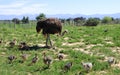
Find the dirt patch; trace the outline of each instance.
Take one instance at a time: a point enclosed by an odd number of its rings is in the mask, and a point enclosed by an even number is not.
[[[119,63],[112,65],[115,67],[116,67],[120,68],[120,62],[117,62]]]
[[[95,46],[105,46],[102,44],[98,44]]]
[[[106,41],[111,41],[112,39],[112,37],[107,37],[103,40]]]
[[[5,55],[6,53],[5,52],[1,52],[1,55]]]
[[[92,57],[93,53],[91,51],[83,49],[84,48],[76,48],[73,50],[80,51],[86,54],[90,54]]]
[[[68,61],[70,59],[62,59],[62,61]],[[58,59],[53,59],[56,61],[61,61]]]
[[[105,43],[110,44],[115,44],[111,41],[108,41]]]
[[[67,37],[64,38],[65,42],[66,41],[70,39]]]
[[[32,74],[28,72],[27,75],[32,75]]]
[[[71,43],[66,43],[68,42],[64,43],[61,45],[66,46],[72,46],[79,45],[83,45],[85,43],[81,42]]]
[[[42,45],[42,47],[46,45],[44,44],[37,44],[40,48]]]
[[[105,71],[101,71],[97,73],[101,74],[99,75],[104,75],[108,73]]]
[[[114,44],[112,41],[112,37],[108,37],[103,40],[108,44]]]
[[[86,49],[89,49],[97,45],[94,45],[90,44],[92,45],[88,45],[87,44]]]
[[[3,57],[7,54],[5,52],[1,52],[0,56],[4,56]]]
[[[111,48],[112,52],[115,52],[120,53],[120,47],[111,47],[110,50]]]

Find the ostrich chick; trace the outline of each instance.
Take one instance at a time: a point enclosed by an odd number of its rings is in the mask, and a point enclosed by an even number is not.
[[[16,57],[17,56],[11,55],[9,56],[8,57],[9,63],[12,63],[13,61],[14,59],[15,61]]]
[[[22,62],[26,61],[27,59],[27,54],[24,54],[22,51],[21,59],[22,57]]]
[[[9,43],[10,47],[13,47],[16,43],[17,42],[15,38],[14,40]]]
[[[72,66],[72,62],[68,62],[68,63],[64,65],[64,71],[66,71],[70,70],[70,69]]]
[[[109,57],[107,61],[110,66],[115,63],[115,59],[112,57],[110,57],[110,59]]]
[[[82,62],[82,64],[84,68],[86,71],[87,72],[89,72],[92,68],[93,67],[92,63],[88,62],[86,63]]]
[[[45,51],[43,54],[43,59],[44,65],[45,63],[48,67],[49,69],[49,67],[52,62],[52,58],[50,56],[46,56],[46,55]]]
[[[38,60],[38,55],[36,53],[35,55],[32,59],[31,64],[28,65],[31,66],[31,65],[36,63]]]
[[[29,50],[29,46],[25,43],[27,42],[21,42],[19,46],[19,48],[25,50]]]
[[[38,55],[36,53],[35,56],[32,60],[32,63],[36,63],[38,60]]]
[[[59,60],[62,60],[64,58],[63,54],[60,54],[59,52],[58,56],[57,56]]]

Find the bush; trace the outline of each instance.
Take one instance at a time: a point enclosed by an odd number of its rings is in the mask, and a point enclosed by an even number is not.
[[[102,19],[102,23],[106,24],[110,23],[109,24],[113,21],[113,18],[108,16],[106,16]]]
[[[97,26],[99,24],[99,20],[95,18],[89,18],[84,25],[87,26]]]
[[[36,18],[37,21],[42,20],[46,18],[46,15],[44,13],[40,13],[42,14],[39,14]]]
[[[18,18],[14,18],[13,17],[12,22],[16,24],[20,24],[20,20]]]
[[[29,17],[25,17],[25,15],[22,20],[21,20],[23,24],[29,23]]]

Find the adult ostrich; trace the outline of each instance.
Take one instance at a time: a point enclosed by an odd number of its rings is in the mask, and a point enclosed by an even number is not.
[[[36,30],[38,34],[42,29],[42,33],[45,37],[46,35],[46,47],[49,47],[48,44],[48,40],[50,42],[50,48],[51,46],[52,48],[52,43],[50,39],[50,34],[57,34],[61,35],[62,27],[61,21],[55,18],[49,18],[47,19],[38,21],[37,23]]]

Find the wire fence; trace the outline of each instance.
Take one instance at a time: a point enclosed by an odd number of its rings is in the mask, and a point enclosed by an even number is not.
[[[38,22],[33,20],[29,21],[29,23],[23,24],[24,23],[16,24],[11,21],[11,20],[1,20],[0,23],[0,28],[9,28],[13,29],[20,28],[32,28],[36,26],[36,22]]]

